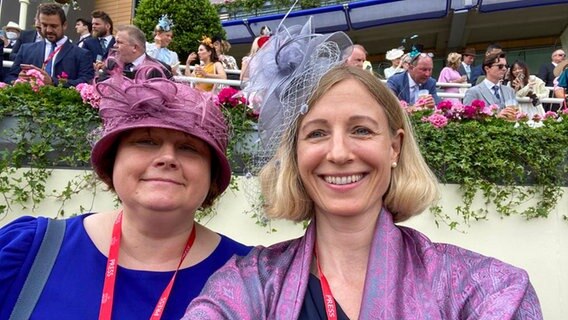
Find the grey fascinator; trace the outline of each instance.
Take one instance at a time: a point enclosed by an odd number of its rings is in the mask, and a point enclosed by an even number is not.
[[[352,44],[350,39],[343,31],[329,34],[315,34],[310,17],[304,25],[295,25],[288,28],[281,24],[275,34],[271,36],[267,43],[254,55],[249,64],[249,71],[250,77],[244,91],[249,97],[259,114],[259,132],[260,138],[256,162],[254,166],[258,169],[273,156],[280,144],[282,138],[288,130],[294,130],[298,117],[308,111],[307,102],[322,76],[334,66],[343,63],[344,58],[349,56]]]

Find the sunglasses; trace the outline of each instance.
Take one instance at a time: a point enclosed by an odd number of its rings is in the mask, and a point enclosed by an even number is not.
[[[433,58],[434,56],[434,54],[429,52],[430,53],[421,53],[417,54],[411,59],[410,63],[414,63],[420,56],[420,58],[424,58],[428,57]]]
[[[567,55],[563,53],[561,54],[555,54],[556,56],[560,56],[563,57]]]
[[[504,68],[509,68],[509,66],[505,64],[495,64],[490,67],[492,67],[496,66],[500,70]]]

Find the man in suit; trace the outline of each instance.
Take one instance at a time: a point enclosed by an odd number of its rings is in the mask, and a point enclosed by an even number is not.
[[[491,54],[486,56],[482,66],[485,74],[485,78],[482,82],[466,91],[463,101],[463,105],[470,105],[475,100],[482,100],[488,105],[494,104],[498,106],[500,110],[500,115],[507,118],[513,119],[517,111],[512,104],[516,105],[516,97],[514,89],[508,86],[502,85],[501,83],[507,71],[507,60],[504,52]]]
[[[462,54],[462,61],[458,69],[459,74],[463,76],[464,75],[466,76],[468,83],[474,85],[471,80],[472,80],[472,69],[474,68],[473,64],[475,59],[476,53],[475,48],[466,48]]]
[[[546,86],[550,87],[554,87],[554,78],[555,80],[554,71],[555,67],[560,63],[566,58],[566,54],[562,49],[558,49],[553,52],[551,56],[551,61],[543,64],[541,66],[538,73],[538,78],[544,81]],[[545,103],[542,107],[547,111],[551,111],[555,104]],[[550,90],[549,97],[554,97],[554,90]]]
[[[28,30],[22,31],[19,38],[17,39],[12,48],[12,51],[9,56],[10,60],[14,61],[22,45],[28,43],[33,43],[43,41],[43,37],[41,33],[41,27],[39,21],[39,10],[38,10],[34,19],[34,30]]]
[[[355,66],[363,69],[363,65],[366,60],[366,58],[367,52],[363,46],[358,44],[353,44],[351,53],[349,57],[347,57],[346,64],[351,66]]]
[[[113,22],[109,15],[105,11],[97,10],[91,13],[92,19],[92,37],[85,39],[83,47],[91,52],[93,58],[92,62],[103,61],[107,58],[110,50],[115,45],[115,39],[113,35]]]
[[[478,84],[483,81],[484,77],[484,72],[482,64],[473,67],[471,75],[471,84],[474,85]],[[502,48],[499,44],[493,43],[487,47],[485,54],[485,58],[486,57],[491,54],[494,54],[503,52]]]
[[[74,45],[69,40],[64,34],[67,27],[66,16],[61,6],[55,3],[41,3],[38,9],[39,13],[39,20],[41,27],[41,33],[45,36],[45,41],[28,44],[24,44],[19,52],[7,77],[6,82],[11,82],[17,78],[28,79],[26,71],[30,69],[35,69],[39,71],[43,74],[45,83],[57,85],[59,81],[58,77],[65,72],[67,75],[66,86],[75,86],[80,83],[86,83],[92,80],[94,73],[89,52]]]
[[[415,105],[419,100],[421,98],[424,107],[432,108],[441,101],[436,92],[436,80],[431,77],[433,66],[432,58],[428,54],[420,53],[411,60],[408,70],[402,73],[398,73],[390,77],[387,81],[388,87],[392,90],[399,100],[402,100],[406,102],[410,105]],[[421,90],[427,90],[429,94],[424,97],[420,97],[419,96]]]
[[[114,47],[116,54],[109,58],[104,66],[97,63],[97,66],[101,67],[98,71],[99,75],[96,80],[98,82],[106,80],[115,68],[122,68],[123,75],[129,78],[133,79],[138,71],[145,66],[153,66],[146,78],[152,78],[161,77],[172,78],[172,74],[170,66],[150,57],[146,52],[146,38],[143,32],[138,28],[132,25],[126,25],[118,28],[115,45]]]
[[[566,54],[562,49],[558,49],[553,52],[551,56],[551,62],[546,63],[542,65],[539,70],[538,77],[539,78],[544,81],[546,86],[553,87],[554,85],[553,80],[554,82],[555,77],[553,72],[555,67],[566,58]]]
[[[84,46],[84,41],[89,38],[91,37],[92,27],[92,26],[91,22],[81,18],[80,18],[76,20],[75,29],[77,33],[79,36],[79,38],[76,44],[78,46],[81,48]]]

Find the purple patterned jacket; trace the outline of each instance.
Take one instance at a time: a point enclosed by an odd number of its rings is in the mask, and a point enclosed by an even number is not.
[[[360,319],[542,319],[540,304],[526,272],[497,260],[452,245],[433,243],[424,235],[412,229],[394,225],[390,212],[382,210],[375,229],[360,312]],[[183,319],[255,319],[297,319],[303,303],[309,275],[315,237],[315,224],[311,223],[303,237],[273,245],[269,248],[257,247],[246,257],[234,257],[211,277],[200,295],[191,302]]]

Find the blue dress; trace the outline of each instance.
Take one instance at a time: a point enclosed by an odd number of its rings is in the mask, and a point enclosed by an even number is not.
[[[52,271],[32,315],[31,319],[98,319],[101,296],[107,259],[96,247],[87,234],[82,221],[87,215],[81,215],[67,220],[67,226],[62,246]],[[22,217],[0,229],[0,319],[8,319],[28,273],[44,235],[47,222],[47,218]],[[173,271],[161,272],[131,270],[118,266],[113,307],[113,319],[148,319],[164,289],[173,275]],[[210,256],[198,264],[179,271],[169,299],[166,306],[162,319],[178,319],[182,317],[189,302],[197,296],[211,274],[223,265],[233,254],[246,255],[250,248],[221,235],[220,243]]]

